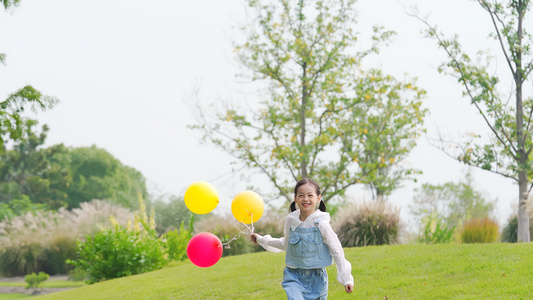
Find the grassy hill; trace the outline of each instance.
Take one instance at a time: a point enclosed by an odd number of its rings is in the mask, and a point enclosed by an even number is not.
[[[336,266],[328,267],[330,285],[329,299],[484,299],[519,299],[532,296],[531,283],[533,279],[533,243],[526,244],[410,245],[386,246],[344,249],[348,260],[352,262],[352,273],[355,279],[354,294],[345,294],[343,286],[336,281]],[[259,253],[222,258],[216,265],[209,268],[199,268],[188,262],[182,262],[172,267],[140,275],[108,281],[75,289],[34,298],[35,300],[56,299],[285,299],[285,294],[280,284],[284,265],[284,253],[264,253]]]

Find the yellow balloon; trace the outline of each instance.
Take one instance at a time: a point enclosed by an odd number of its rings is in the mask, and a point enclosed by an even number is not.
[[[252,191],[245,191],[240,193],[235,196],[232,202],[231,208],[233,216],[239,221],[248,224],[258,221],[261,217],[264,211],[264,204],[262,198],[256,193]]]
[[[219,201],[219,196],[217,191],[211,184],[202,181],[198,181],[190,185],[187,189],[184,196],[184,201],[186,205],[189,210],[196,214],[205,214],[210,212],[218,205]]]

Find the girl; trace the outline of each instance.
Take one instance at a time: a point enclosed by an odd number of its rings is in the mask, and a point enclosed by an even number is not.
[[[328,277],[325,268],[333,263],[333,258],[337,266],[337,280],[344,285],[346,293],[352,293],[354,282],[351,272],[351,265],[345,258],[343,250],[339,240],[329,223],[330,217],[326,211],[326,207],[321,198],[320,188],[316,182],[310,179],[303,179],[297,182],[294,191],[294,201],[291,205],[289,214],[286,219],[283,238],[273,238],[269,235],[262,236],[254,233],[251,237],[254,243],[258,243],[268,251],[278,252],[286,249],[286,265],[282,285],[289,299],[327,299],[328,283]],[[318,205],[319,210],[315,210]]]

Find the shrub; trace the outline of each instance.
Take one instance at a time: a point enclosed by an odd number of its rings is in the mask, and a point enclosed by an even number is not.
[[[482,219],[476,218],[470,220],[466,222],[461,232],[461,241],[464,243],[492,243],[497,241],[499,236],[498,228],[498,224],[494,221],[487,217]]]
[[[433,214],[424,221],[425,225],[424,230],[422,235],[419,239],[420,242],[430,244],[445,243],[449,243],[453,241],[453,235],[455,226],[451,226],[447,224],[442,220],[438,218],[436,214]]]
[[[77,269],[75,269],[70,271],[68,276],[68,280],[75,281],[82,281],[88,278],[87,272],[83,271],[85,270]]]
[[[79,269],[85,271],[88,275],[91,284],[96,282],[138,274],[157,269],[163,267],[167,262],[165,255],[164,243],[151,233],[139,232],[132,231],[117,225],[114,230],[106,230],[95,235],[93,237],[87,236],[87,241],[78,243],[78,251],[79,259],[69,262]]]
[[[184,226],[183,220],[179,230],[175,229],[164,234],[163,237],[166,242],[166,247],[168,252],[168,256],[170,260],[178,260],[183,261],[187,256],[186,250],[188,245],[189,240],[192,238],[192,230],[186,230]],[[189,227],[187,228],[193,229],[194,215],[190,217]]]
[[[168,255],[166,251],[164,240],[158,238],[155,226],[154,214],[153,209],[150,219],[147,217],[143,200],[139,198],[140,212],[135,215],[133,229],[129,224],[127,228],[119,225],[113,218],[114,229],[101,231],[92,237],[87,235],[85,242],[81,241],[78,242],[78,259],[68,261],[78,269],[87,272],[90,284],[110,279],[139,274],[149,271],[161,268],[168,263]]]
[[[503,229],[501,234],[501,238],[502,242],[511,243],[517,243],[518,219],[517,215],[511,215],[506,226]],[[533,236],[533,218],[531,218],[529,224],[530,222],[530,240]]]
[[[38,288],[41,283],[49,279],[49,275],[43,272],[39,272],[38,274],[32,273],[30,274],[25,276],[25,281],[28,283],[28,287],[27,285],[26,289],[33,288]]]
[[[400,227],[399,209],[393,207],[391,204],[380,201],[374,202],[365,202],[360,205],[352,205],[344,207],[344,210],[338,212],[333,224],[333,229],[336,232],[343,247],[358,247],[372,245],[379,245],[394,244],[398,242]]]

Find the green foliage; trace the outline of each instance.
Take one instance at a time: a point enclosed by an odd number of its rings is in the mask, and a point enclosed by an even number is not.
[[[186,221],[190,219],[193,215],[189,209],[186,206],[182,197],[177,197],[173,195],[165,199],[158,199],[152,201],[151,206],[155,209],[155,213],[156,229],[159,233],[163,233],[169,230],[177,229]],[[187,230],[192,231],[190,227],[185,227]]]
[[[38,288],[44,281],[48,280],[49,276],[49,275],[43,272],[39,272],[38,274],[34,273],[30,274],[25,276],[25,280],[28,284],[26,288],[28,289],[31,288]]]
[[[190,216],[189,229],[185,229],[184,222],[181,223],[179,230],[175,229],[167,232],[161,237],[166,241],[166,246],[168,254],[168,258],[171,260],[178,260],[183,261],[187,256],[187,252],[186,252],[189,240],[192,238],[193,227],[194,221],[194,215]]]
[[[41,148],[46,139],[48,127],[44,125],[41,133],[30,132],[15,145],[12,150],[0,152],[0,202],[9,203],[14,199],[23,199],[28,196],[32,203],[45,205],[54,210],[65,206],[70,209],[79,207],[81,202],[87,202],[93,199],[104,199],[131,208],[137,208],[136,198],[139,192],[146,196],[147,194],[145,180],[141,173],[127,166],[122,165],[119,161],[106,151],[95,147],[70,148],[60,144],[45,148]]]
[[[6,10],[16,6],[19,4],[20,0],[2,0],[2,3],[4,7]]]
[[[449,243],[453,241],[453,234],[456,226],[451,226],[444,221],[438,218],[437,214],[433,214],[433,215],[425,220],[425,227],[422,235],[419,239],[420,242],[428,244]]]
[[[518,225],[518,218],[516,215],[512,215],[509,219],[507,225],[502,229],[501,236],[501,241],[507,243],[516,243],[518,239],[517,237]],[[533,233],[533,219],[530,218],[529,225],[530,223],[530,240],[531,238],[531,233]]]
[[[440,185],[423,184],[421,189],[415,189],[415,194],[412,205],[409,206],[412,213],[417,219],[422,220],[432,219],[437,216],[449,227],[454,227],[459,228],[468,220],[472,218],[484,218],[493,212],[494,208],[494,201],[487,200],[484,194],[475,190],[470,173],[467,173],[464,181],[458,183],[450,182]],[[422,224],[425,230],[427,221]]]
[[[76,282],[83,281],[87,279],[88,277],[87,271],[86,273],[85,271],[78,269],[74,269],[69,272],[68,280]]]
[[[206,139],[230,154],[247,167],[265,173],[275,188],[273,198],[284,197],[291,202],[293,182],[302,178],[312,178],[321,184],[324,202],[343,195],[346,189],[358,183],[370,185],[378,195],[389,195],[401,180],[407,179],[418,170],[401,167],[400,161],[405,158],[414,146],[413,140],[423,131],[422,124],[427,110],[421,107],[425,91],[416,87],[414,80],[399,81],[377,69],[361,70],[361,62],[365,57],[379,52],[380,45],[387,42],[394,33],[375,27],[371,48],[357,52],[353,49],[361,49],[357,42],[354,0],[289,1],[250,1],[249,5],[254,9],[254,21],[241,28],[247,40],[235,48],[238,60],[250,71],[244,76],[254,81],[263,81],[268,84],[268,93],[262,93],[257,107],[248,111],[239,109],[233,104],[220,108],[213,120],[208,117],[213,114],[199,106],[202,124],[192,127],[203,131]]]
[[[145,180],[141,173],[130,167],[123,165],[106,150],[93,146],[91,147],[71,148],[68,154],[68,165],[72,178],[72,183],[67,190],[69,207],[78,207],[79,203],[89,201],[93,199],[105,199],[128,208],[137,208],[137,196],[140,192],[145,199],[147,195]]]
[[[389,203],[373,201],[375,202],[366,202],[360,205],[353,205],[345,207],[344,210],[338,213],[333,224],[333,228],[337,235],[343,247],[361,247],[375,245],[388,245],[397,243],[400,229],[399,220],[399,210],[395,208]]]
[[[497,241],[499,237],[498,224],[494,221],[488,218],[478,219],[480,218],[476,218],[466,222],[461,232],[461,241],[464,243],[493,243]]]
[[[33,128],[38,122],[23,116],[25,107],[30,106],[32,111],[43,110],[50,108],[57,102],[57,99],[43,95],[31,86],[27,85],[8,96],[6,100],[0,103],[0,151],[5,150],[5,143],[10,140],[14,141],[18,141],[24,138],[32,132]]]
[[[47,204],[39,204],[33,203],[27,195],[21,195],[21,199],[13,199],[8,203],[0,203],[0,220],[7,218],[12,218],[15,216],[23,215],[29,212],[33,213],[39,211],[44,211],[48,209]]]
[[[37,123],[37,121],[24,116],[25,109],[29,108],[35,113],[40,110],[45,110],[53,107],[59,101],[55,98],[44,95],[43,94],[29,84],[9,95],[6,100],[0,102],[0,154],[5,150],[6,141],[19,141],[32,133],[33,128]],[[2,0],[1,3],[6,11],[12,9],[19,4],[20,0]],[[0,64],[5,64],[6,55],[0,52]]]
[[[79,259],[70,261],[76,268],[87,272],[91,284],[96,282],[138,274],[161,268],[167,263],[165,256],[164,243],[157,238],[154,234],[144,234],[140,232],[135,232],[118,226],[113,230],[106,230],[93,236],[87,236],[85,242],[78,242],[78,253]]]
[[[98,282],[121,277],[139,274],[164,267],[168,262],[168,255],[165,241],[159,239],[155,227],[154,212],[152,211],[150,218],[147,217],[144,201],[139,194],[139,204],[140,210],[135,216],[133,228],[120,226],[113,218],[112,221],[115,225],[113,230],[105,230],[98,233],[93,236],[86,235],[86,241],[78,241],[78,259],[67,261],[77,269],[87,272],[89,278],[88,282],[92,284]]]

